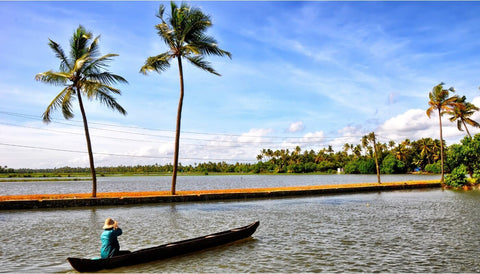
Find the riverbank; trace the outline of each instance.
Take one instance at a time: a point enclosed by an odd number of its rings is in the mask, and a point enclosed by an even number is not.
[[[127,192],[117,192],[97,193],[97,198],[92,198],[90,193],[68,194],[45,194],[23,195],[14,195],[0,196],[0,210],[30,209],[43,208],[56,208],[121,205],[188,202],[240,199],[284,197],[352,193],[378,191],[388,191],[406,189],[435,188],[442,186],[438,180],[432,180],[428,181],[389,182],[381,183],[363,183],[308,186],[283,187],[267,188],[235,189],[207,190],[185,191],[177,191],[176,195],[171,195],[169,191]]]

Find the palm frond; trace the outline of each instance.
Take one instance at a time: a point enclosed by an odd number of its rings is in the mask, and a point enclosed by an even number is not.
[[[231,59],[231,53],[227,51],[223,50],[218,47],[216,43],[217,43],[213,38],[206,36],[205,36],[198,40],[194,43],[192,43],[194,46],[198,48],[201,54],[208,55],[227,56]]]
[[[146,75],[148,71],[154,71],[159,72],[164,71],[170,67],[170,61],[172,57],[172,55],[170,52],[166,52],[156,56],[150,57],[146,60],[144,66],[141,67],[140,72]]]
[[[62,113],[65,119],[68,119],[66,120],[73,118],[74,116],[72,108],[72,102],[73,100],[72,95],[74,92],[73,88],[69,88],[65,94],[65,95],[63,98],[61,108],[62,106]]]
[[[97,58],[89,58],[88,63],[84,70],[84,74],[88,75],[89,74],[94,74],[99,73],[104,69],[108,68],[109,67],[108,62],[112,61],[114,56],[115,57],[120,55],[117,54],[107,54]]]
[[[100,38],[100,35],[94,39],[90,45],[87,50],[89,52],[89,56],[93,58],[95,58],[100,55],[98,43]]]
[[[176,47],[174,34],[174,30],[169,27],[166,23],[162,23],[155,26],[156,29],[158,34],[167,46],[171,49],[175,48]]]
[[[83,74],[82,71],[86,70],[85,69],[85,65],[89,63],[92,59],[88,56],[88,53],[85,54],[79,58],[76,59],[72,71],[73,73],[77,73],[79,72]]]
[[[71,93],[71,88],[70,86],[64,88],[51,102],[47,107],[45,111],[42,115],[43,121],[47,123],[51,121],[50,115],[51,117],[51,112],[52,112],[57,109],[62,107],[64,100],[68,93]],[[73,118],[73,113],[72,116]]]
[[[432,112],[433,114],[433,112],[435,108],[432,106],[426,110],[426,114],[430,119]]]
[[[222,76],[211,67],[209,62],[205,61],[201,55],[196,55],[198,56],[186,57],[191,63],[200,68],[211,73],[219,76]]]
[[[53,40],[49,39],[49,43],[48,44],[55,54],[55,56],[61,60],[60,65],[60,67],[59,67],[61,71],[67,71],[71,70],[71,65],[69,60],[65,54],[61,46]]]
[[[121,76],[107,72],[100,72],[102,73],[88,74],[87,77],[89,80],[98,82],[102,83],[106,85],[111,85],[119,83],[123,83],[127,84],[128,82],[126,79]]]
[[[459,131],[463,131],[462,126],[462,120],[460,119],[461,120],[457,120],[457,128]]]
[[[472,126],[479,128],[480,128],[480,124],[477,122],[469,118],[467,118],[466,117],[465,122]]]
[[[164,21],[163,17],[165,10],[165,6],[162,4],[161,6],[160,4],[159,11],[156,16],[164,23],[165,23],[165,19]]]
[[[82,90],[87,96],[87,98],[91,100],[96,97],[96,92],[111,93],[109,92],[116,94],[121,95],[121,91],[118,89],[106,84],[102,82],[91,80],[85,80],[82,84]]]
[[[97,91],[95,94],[96,99],[108,107],[119,112],[123,115],[127,114],[126,110],[116,101],[116,99],[107,92],[104,91],[108,90],[106,91],[111,91],[110,87],[105,87],[105,89],[103,88],[97,89]]]
[[[88,52],[87,45],[92,36],[92,33],[86,31],[84,27],[80,25],[75,32],[70,42],[70,56],[75,60],[79,59],[80,58]]]
[[[62,86],[67,84],[71,75],[67,73],[63,72],[55,72],[51,70],[42,73],[38,73],[35,77],[35,80],[46,83],[58,86]]]

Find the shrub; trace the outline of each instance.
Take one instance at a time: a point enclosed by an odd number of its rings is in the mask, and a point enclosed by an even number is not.
[[[401,161],[395,158],[395,156],[391,154],[390,154],[386,156],[382,162],[381,173],[388,174],[402,173],[405,172],[405,164]]]
[[[472,177],[474,181],[474,184],[480,184],[480,171],[476,171],[473,173],[473,177]]]
[[[359,162],[358,169],[361,174],[376,174],[376,169],[375,160],[373,159],[369,159],[367,160],[362,160]]]
[[[452,187],[461,187],[467,184],[468,184],[468,182],[466,178],[467,170],[465,165],[460,165],[453,170],[451,174],[445,176],[445,184]]]
[[[352,161],[352,162],[347,163],[344,168],[344,173],[347,174],[359,174],[358,165],[356,161]]]
[[[428,172],[432,173],[437,174],[441,173],[441,163],[439,162],[438,162],[431,164],[427,164],[425,167],[425,171]]]
[[[304,171],[308,173],[308,172],[312,172],[316,171],[317,164],[316,166],[316,164],[312,162],[307,162],[309,163],[305,163],[304,167]]]

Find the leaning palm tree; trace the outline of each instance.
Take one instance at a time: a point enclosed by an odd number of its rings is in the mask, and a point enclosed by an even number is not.
[[[178,163],[180,133],[181,117],[184,93],[184,82],[182,61],[184,57],[194,65],[213,74],[220,76],[210,65],[204,58],[205,55],[215,55],[232,57],[230,53],[219,48],[215,39],[205,34],[206,31],[212,24],[209,16],[202,13],[202,11],[196,8],[192,8],[183,2],[179,8],[174,2],[171,2],[171,13],[169,18],[164,18],[165,7],[161,4],[157,16],[162,22],[155,26],[159,35],[168,47],[168,51],[152,57],[149,57],[139,71],[145,75],[149,71],[155,71],[159,73],[170,67],[170,61],[175,58],[177,59],[179,72],[180,86],[180,95],[177,113],[174,158],[171,194],[175,195],[176,182]]]
[[[42,116],[45,123],[51,122],[51,112],[60,108],[65,119],[70,119],[74,117],[72,106],[72,101],[77,97],[83,121],[86,139],[93,185],[92,192],[92,197],[96,197],[97,186],[93,155],[87,120],[82,97],[84,96],[90,100],[97,99],[108,107],[118,111],[122,114],[126,115],[125,109],[117,103],[111,93],[121,95],[121,91],[110,85],[117,83],[128,83],[123,77],[111,73],[105,70],[108,66],[108,62],[118,54],[109,54],[100,56],[98,45],[99,36],[93,39],[92,33],[86,31],[83,26],[79,26],[74,33],[70,43],[70,54],[66,55],[61,46],[50,39],[49,46],[60,60],[60,66],[58,72],[50,70],[36,75],[35,79],[42,82],[63,87],[62,91],[58,94],[48,106]]]
[[[451,111],[447,112],[452,116],[448,119],[452,122],[457,121],[457,126],[458,130],[462,131],[462,126],[464,127],[469,137],[471,138],[471,135],[467,127],[467,124],[479,128],[480,124],[468,117],[472,116],[476,111],[480,110],[474,104],[466,101],[466,97],[462,96],[457,98],[456,103]]]
[[[430,106],[426,111],[427,116],[430,117],[434,110],[438,110],[440,133],[440,148],[441,170],[441,183],[444,184],[444,166],[443,143],[442,122],[441,117],[446,113],[451,112],[458,98],[457,96],[450,97],[450,92],[455,92],[454,88],[444,89],[443,82],[433,87],[432,91],[429,94],[429,99],[430,99],[428,103]]]

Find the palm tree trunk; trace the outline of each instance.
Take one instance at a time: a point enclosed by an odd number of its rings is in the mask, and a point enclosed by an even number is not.
[[[470,132],[469,132],[466,124],[465,121],[462,120],[462,122],[466,131],[467,131],[467,133],[471,139],[471,135]]]
[[[89,156],[89,160],[92,177],[92,197],[96,197],[97,188],[96,171],[95,172],[93,153],[91,143],[88,126],[87,120],[80,92],[78,88],[77,89],[77,94],[80,108],[83,120],[84,127],[87,145],[87,148]]]
[[[379,184],[381,183],[380,174],[378,159],[378,154],[376,142],[375,135],[373,131],[372,133],[373,144],[374,146],[375,160],[377,175],[377,180]]]
[[[179,146],[180,136],[181,120],[181,116],[183,104],[184,90],[183,71],[181,58],[179,55],[178,58],[179,73],[180,83],[180,96],[177,113],[176,129],[175,140],[175,144],[174,159],[172,179],[171,194],[175,196],[176,183],[178,164]]]
[[[443,137],[442,126],[441,115],[441,111],[439,107],[438,110],[439,119],[440,131],[440,149],[441,167],[441,184],[445,183],[444,182],[444,165],[443,148]]]

